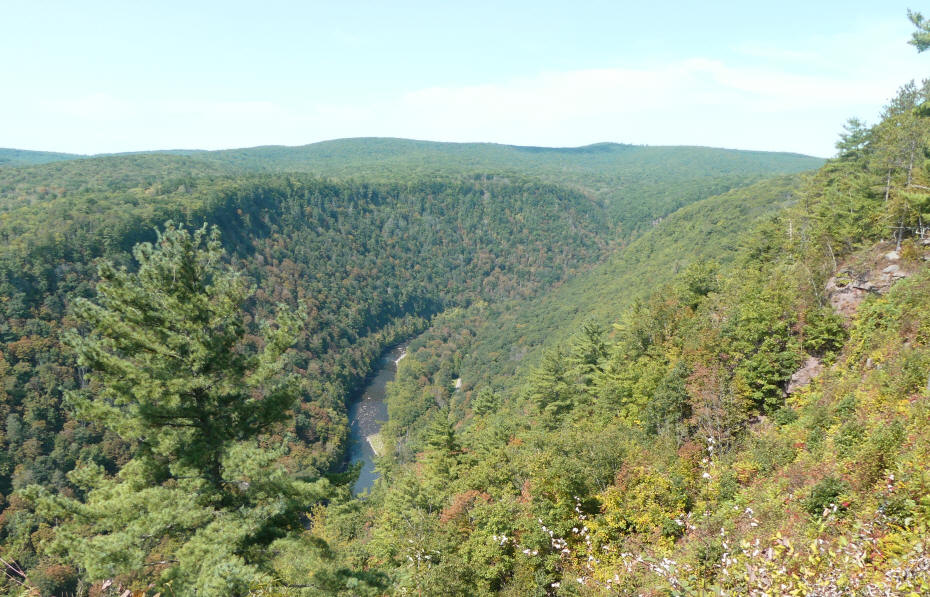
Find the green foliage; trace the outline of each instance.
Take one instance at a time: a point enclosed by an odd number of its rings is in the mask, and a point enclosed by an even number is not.
[[[839,503],[839,497],[849,490],[849,484],[842,480],[832,477],[826,477],[815,485],[811,490],[804,502],[804,506],[807,512],[813,516],[820,516],[826,511],[837,510],[844,511],[846,507]]]
[[[805,321],[803,347],[809,354],[820,356],[832,354],[841,348],[847,336],[847,332],[845,328],[841,317],[828,308],[819,308],[808,313]]]
[[[697,261],[688,265],[682,273],[677,276],[677,283],[676,292],[681,302],[694,310],[709,293],[719,291],[719,282],[717,278],[718,267],[712,262]]]
[[[850,126],[838,159],[804,180],[761,184],[681,209],[620,250],[609,261],[575,277],[547,296],[521,305],[479,304],[444,318],[410,347],[418,368],[395,397],[421,396],[424,413],[404,424],[421,427],[449,403],[456,425],[455,480],[439,484],[432,478],[437,449],[424,439],[410,439],[390,470],[391,482],[374,495],[380,549],[403,549],[405,537],[386,538],[382,526],[412,519],[410,505],[397,507],[398,496],[418,494],[421,535],[446,560],[468,569],[441,573],[454,594],[471,581],[473,593],[524,594],[576,591],[580,594],[696,593],[746,594],[780,588],[798,593],[922,586],[911,573],[923,566],[920,495],[926,488],[926,401],[928,280],[916,237],[904,268],[910,278],[878,289],[852,313],[834,314],[826,283],[838,270],[851,272],[847,286],[864,270],[875,281],[893,244],[872,245],[891,236],[889,223],[898,222],[894,240],[920,235],[916,205],[921,205],[926,154],[909,152],[910,126],[926,126],[899,118],[922,92],[914,86],[892,103],[883,127]],[[787,392],[789,379],[810,356],[826,361],[810,385]],[[442,393],[445,362],[464,380],[462,397]],[[509,513],[491,523],[476,513],[487,506]],[[400,580],[403,562],[387,565]],[[488,584],[472,580],[485,572]],[[705,238],[689,236],[695,227]]]
[[[684,424],[692,415],[689,395],[687,391],[687,381],[691,373],[684,361],[679,361],[669,370],[656,387],[652,394],[652,398],[645,407],[643,415],[643,422],[646,430],[654,434],[663,434],[682,438],[688,434]]]
[[[585,322],[590,321],[608,329],[624,316],[637,299],[643,300],[695,263],[690,283],[696,285],[690,298],[681,298],[693,303],[701,292],[711,291],[720,280],[714,280],[714,269],[732,262],[742,251],[741,243],[760,235],[750,234],[767,217],[794,202],[801,180],[797,177],[779,177],[704,199],[670,214],[598,265],[573,277],[552,291],[523,302],[489,306],[483,310],[474,329],[475,340],[461,362],[475,377],[465,378],[477,386],[488,384],[498,387],[512,387],[541,361],[544,352],[569,341]],[[688,284],[683,281],[669,295],[688,291]]]
[[[907,13],[909,19],[917,30],[912,34],[912,38],[908,43],[915,46],[920,53],[930,48],[930,23],[924,18],[920,12],[914,12],[909,9]]]
[[[38,164],[64,160],[75,159],[82,157],[78,155],[52,152],[34,151],[0,148],[0,167],[9,166],[18,166]]]
[[[259,351],[246,345],[246,330],[243,324],[243,305],[253,292],[241,275],[222,269],[223,253],[216,227],[208,235],[206,226],[191,234],[168,223],[154,244],[139,244],[133,252],[139,268],[134,273],[107,263],[101,265],[97,303],[82,298],[74,302],[74,315],[92,331],[89,336],[67,333],[66,342],[76,352],[78,365],[91,371],[85,378],[86,388],[67,395],[79,418],[102,425],[138,447],[135,459],[148,471],[150,482],[160,481],[168,475],[195,475],[207,481],[213,490],[220,491],[225,482],[220,460],[234,443],[256,437],[285,419],[287,411],[296,401],[299,391],[295,378],[278,379],[285,363],[283,355],[296,339],[301,320],[284,310],[278,313],[275,327],[266,326]]]
[[[528,399],[534,403],[539,411],[543,421],[550,426],[556,426],[562,417],[573,409],[576,403],[576,395],[572,387],[573,380],[567,357],[563,352],[557,350],[546,354],[540,366],[535,369],[529,381],[527,393]]]
[[[854,160],[862,157],[870,141],[871,132],[866,123],[857,118],[851,118],[843,125],[844,132],[840,134],[840,138],[835,145],[838,152],[838,158],[845,160]]]
[[[789,407],[782,407],[773,414],[773,419],[777,425],[783,426],[792,423],[798,419],[798,415],[796,411]]]
[[[496,411],[500,406],[500,396],[489,388],[483,388],[473,398],[471,406],[476,415],[484,415]]]
[[[728,191],[766,171],[796,168],[804,159],[697,150],[606,145],[567,150],[360,140],[310,146],[87,160],[0,171],[3,314],[0,351],[4,493],[39,481],[48,488],[14,492],[0,523],[4,546],[48,587],[69,587],[76,575],[53,567],[71,556],[82,579],[112,576],[138,589],[156,575],[166,590],[279,595],[416,593],[452,595],[854,593],[923,594],[926,528],[930,522],[927,375],[930,370],[930,286],[921,241],[930,208],[926,84],[902,87],[875,127],[851,120],[837,145],[839,156],[813,175],[775,179]],[[109,381],[84,373],[54,338],[77,322],[65,319],[65,305],[92,296],[92,261],[104,256],[129,266],[124,250],[165,217],[218,224],[243,275],[218,285],[206,279],[199,293],[229,288],[237,307],[211,336],[237,338],[223,368],[249,367],[271,346],[257,321],[273,318],[278,303],[307,306],[303,330],[257,395],[283,388],[300,395],[291,421],[259,416],[262,438],[236,436],[236,423],[253,411],[214,408],[223,425],[205,442],[192,428],[155,428],[159,403],[135,412],[118,398],[132,393],[116,372],[128,370],[142,399],[146,385],[193,385],[177,359],[209,354],[208,346],[160,362],[131,358],[132,367],[150,364],[157,375],[139,376],[118,361],[135,345],[158,346],[120,333],[97,361],[114,366]],[[306,480],[338,467],[346,397],[385,345],[429,327],[413,341],[389,391],[386,454],[378,462],[384,480],[361,502],[341,487]],[[844,286],[884,279],[867,300],[834,315],[828,278],[847,271]],[[377,179],[379,183],[327,182],[289,175],[228,179],[229,168],[253,171],[295,170]],[[810,356],[826,364],[810,385],[787,392],[788,380]],[[886,253],[901,244],[903,281],[880,277]],[[97,421],[79,425],[60,401],[62,386]],[[89,314],[86,321],[119,329],[134,320]],[[104,287],[143,273],[104,268]],[[244,376],[237,384],[237,404],[254,398]],[[169,310],[157,305],[145,321],[163,324]],[[660,176],[650,170],[660,158],[669,166]],[[298,388],[284,371],[304,374]]]
[[[91,582],[124,575],[143,585],[152,580],[178,594],[246,595],[252,587],[271,579],[267,546],[285,535],[299,533],[307,506],[325,497],[326,483],[294,480],[275,461],[279,453],[260,448],[257,439],[286,418],[286,411],[297,400],[298,386],[292,376],[283,375],[284,354],[296,337],[299,320],[284,310],[266,329],[259,349],[248,345],[241,310],[251,291],[240,275],[226,268],[217,231],[203,227],[193,233],[168,225],[154,244],[140,244],[134,252],[139,268],[134,272],[102,264],[97,302],[78,300],[74,309],[91,330],[87,336],[68,335],[80,366],[88,368],[87,387],[70,395],[80,418],[112,430],[132,446],[131,458],[116,477],[109,477],[99,465],[84,464],[68,475],[85,496],[82,500],[52,494],[37,485],[23,490],[43,517],[61,521],[48,551],[61,553],[81,567],[83,577]]]

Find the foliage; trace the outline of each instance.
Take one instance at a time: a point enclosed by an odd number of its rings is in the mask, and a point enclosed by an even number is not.
[[[91,332],[86,337],[71,333],[67,340],[78,355],[78,365],[87,368],[86,387],[69,395],[79,418],[110,429],[131,445],[131,458],[113,478],[98,465],[85,462],[68,475],[84,496],[83,500],[52,494],[40,486],[29,486],[21,492],[35,503],[40,518],[59,520],[57,533],[46,548],[49,553],[62,553],[81,569],[84,580],[98,581],[119,576],[145,588],[151,581],[178,594],[247,594],[253,586],[267,581],[272,573],[264,546],[286,536],[300,533],[306,507],[326,495],[326,482],[293,480],[275,461],[279,453],[261,447],[258,440],[286,418],[287,409],[297,400],[299,388],[293,376],[282,376],[286,351],[296,338],[300,320],[285,311],[265,327],[259,347],[249,346],[241,311],[251,291],[241,276],[225,268],[217,229],[202,228],[192,233],[169,224],[153,244],[140,244],[134,251],[139,270],[132,272],[105,264],[101,265],[98,302],[76,301],[75,311]]]
[[[930,588],[930,568],[924,552],[928,513],[927,438],[930,288],[922,210],[926,197],[928,121],[919,116],[926,86],[904,86],[875,127],[852,121],[841,139],[839,156],[810,177],[757,184],[683,208],[614,253],[611,258],[542,297],[521,304],[481,303],[436,318],[428,331],[413,342],[389,395],[391,456],[384,465],[385,481],[371,494],[369,565],[380,565],[398,591],[455,594],[840,594],[859,593],[922,594]],[[454,448],[439,453],[433,435],[416,432],[438,417],[455,439]],[[839,313],[832,310],[841,292],[867,294],[864,279],[873,281],[870,296]],[[809,384],[788,384],[803,363],[815,363]],[[417,552],[410,551],[410,536],[393,529],[415,529]],[[899,245],[907,248],[907,261],[888,254]],[[463,391],[446,391],[455,376],[463,379]]]
[[[916,28],[918,30],[912,34],[912,38],[908,43],[915,46],[920,53],[930,48],[930,23],[923,17],[921,13],[908,10],[907,14],[909,19]]]
[[[930,421],[930,285],[926,222],[930,211],[930,83],[904,84],[873,126],[852,118],[840,136],[837,157],[812,174],[757,180],[762,173],[794,171],[812,163],[803,157],[710,150],[599,145],[571,150],[350,139],[304,147],[91,159],[0,170],[0,253],[3,428],[3,550],[25,569],[8,575],[53,590],[80,590],[82,580],[110,578],[137,589],[266,594],[582,595],[593,594],[922,594],[930,590],[928,559]],[[389,392],[380,481],[363,500],[350,496],[340,470],[346,400],[385,345],[416,333]],[[161,300],[177,280],[163,275],[146,287],[147,261],[169,258],[156,245],[138,250],[140,266],[133,270],[126,251],[166,218],[220,227],[230,254],[203,252],[206,273],[184,277],[205,301]],[[202,388],[209,417],[190,428],[184,388]],[[223,324],[174,328],[202,305],[227,305],[207,312]],[[81,325],[67,305],[97,332],[71,337],[78,361],[57,338],[61,330]],[[211,372],[241,372],[208,384],[191,362],[219,363]],[[91,303],[94,264],[107,258],[119,264],[101,269],[101,299]],[[165,345],[158,358],[132,350]],[[317,180],[296,171],[336,176],[339,180]],[[256,375],[268,350],[268,376]],[[199,350],[177,352],[190,339]]]

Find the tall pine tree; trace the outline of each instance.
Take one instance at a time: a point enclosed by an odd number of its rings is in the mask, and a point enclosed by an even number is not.
[[[133,250],[139,268],[133,272],[107,264],[101,266],[97,301],[77,300],[73,312],[90,330],[85,336],[73,330],[65,339],[77,354],[79,365],[89,371],[83,389],[68,396],[80,417],[114,431],[131,445],[133,458],[113,477],[97,464],[85,463],[70,474],[71,481],[82,490],[82,499],[72,499],[32,486],[23,493],[36,502],[38,514],[62,520],[51,548],[79,566],[87,581],[116,578],[134,589],[168,589],[176,595],[244,595],[257,587],[275,584],[270,545],[301,533],[308,508],[329,493],[326,480],[298,481],[275,463],[283,450],[261,448],[258,439],[286,416],[298,395],[297,379],[285,373],[286,353],[300,329],[300,319],[283,307],[274,321],[263,325],[263,341],[257,346],[246,341],[243,306],[253,290],[239,274],[226,267],[217,229],[202,228],[191,233],[168,224],[154,244],[142,243]]]

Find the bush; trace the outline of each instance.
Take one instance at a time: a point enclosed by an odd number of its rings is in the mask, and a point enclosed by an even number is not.
[[[724,548],[720,539],[713,539],[711,540],[702,542],[698,547],[696,553],[697,565],[700,570],[705,573],[711,571],[720,564],[723,556],[726,551]]]
[[[864,426],[856,421],[852,421],[843,425],[838,431],[834,437],[833,441],[839,456],[845,457],[854,452],[854,448],[862,441],[866,433]]]
[[[848,418],[855,414],[857,405],[857,398],[853,395],[848,395],[837,402],[834,411],[838,419],[843,420]]]
[[[905,436],[905,431],[904,427],[900,421],[895,420],[890,422],[881,424],[872,434],[869,440],[873,447],[876,453],[881,454],[890,460],[897,452]]]
[[[779,426],[784,426],[789,424],[798,419],[798,415],[796,411],[790,407],[784,406],[773,413],[773,421]]]
[[[806,324],[803,331],[804,335],[803,347],[810,354],[818,356],[825,356],[833,353],[841,348],[847,336],[846,330],[841,317],[828,308],[824,307],[808,312]]]
[[[838,513],[847,509],[839,503],[838,498],[849,489],[849,485],[844,481],[831,476],[823,479],[813,487],[809,496],[804,501],[804,506],[806,511],[813,516],[820,516],[827,509],[832,509],[835,505]]]
[[[902,242],[901,246],[900,255],[903,262],[908,263],[919,263],[923,254],[921,247],[912,239],[907,239]]]
[[[729,501],[735,498],[740,488],[738,479],[732,470],[726,470],[720,474],[718,489],[718,502],[724,502]]]
[[[787,440],[777,437],[763,436],[755,439],[751,449],[752,459],[760,473],[767,474],[793,461],[796,455],[796,450]]]
[[[898,526],[905,528],[909,528],[913,521],[914,511],[916,507],[916,503],[908,497],[904,496],[894,496],[885,500],[880,507],[879,510],[889,521]]]
[[[33,585],[40,591],[42,595],[59,596],[74,594],[77,590],[78,578],[76,569],[72,566],[60,564],[52,564],[47,566],[30,571],[29,578]]]

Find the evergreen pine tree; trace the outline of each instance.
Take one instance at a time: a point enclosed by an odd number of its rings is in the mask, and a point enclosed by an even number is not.
[[[192,233],[169,224],[154,243],[139,244],[133,252],[139,266],[136,272],[101,265],[97,301],[77,300],[73,311],[91,330],[86,336],[73,331],[65,339],[75,350],[79,364],[89,370],[86,388],[68,395],[79,416],[114,431],[132,445],[133,457],[115,477],[91,462],[70,473],[70,480],[83,491],[83,500],[54,495],[34,485],[23,493],[36,502],[38,514],[63,520],[52,547],[81,567],[83,577],[91,581],[117,577],[134,588],[163,587],[178,595],[241,595],[274,582],[269,544],[302,531],[307,509],[327,494],[327,482],[296,480],[274,462],[284,451],[263,449],[256,440],[284,418],[298,395],[297,379],[284,373],[285,354],[301,328],[298,317],[281,307],[276,322],[263,325],[263,346],[248,346],[242,308],[252,291],[245,279],[225,266],[218,231],[202,228]]]
[[[915,46],[920,53],[930,48],[930,20],[928,20],[919,12],[908,10],[907,14],[909,19],[915,27],[916,31],[912,33],[912,38],[908,43]]]

